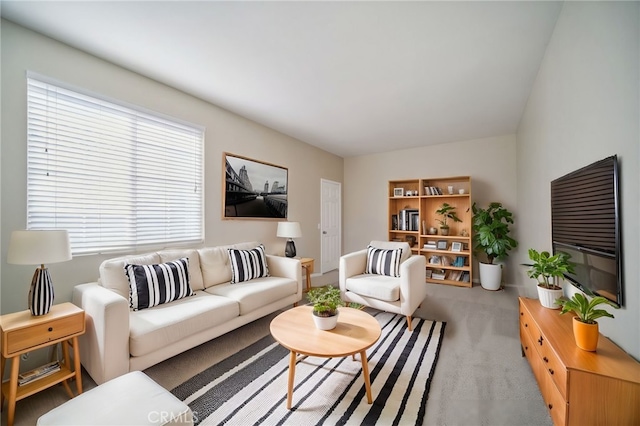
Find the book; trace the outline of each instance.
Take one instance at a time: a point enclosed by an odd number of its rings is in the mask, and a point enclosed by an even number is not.
[[[50,375],[60,370],[60,366],[59,361],[54,361],[44,365],[32,370],[19,374],[18,379],[18,384],[21,386]]]

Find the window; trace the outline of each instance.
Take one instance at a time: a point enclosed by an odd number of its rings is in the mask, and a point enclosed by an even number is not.
[[[68,229],[74,255],[131,250],[146,246],[155,247],[181,243],[194,243],[203,241],[202,153],[203,149],[203,128],[70,90],[30,72],[27,77],[28,100],[27,229]]]

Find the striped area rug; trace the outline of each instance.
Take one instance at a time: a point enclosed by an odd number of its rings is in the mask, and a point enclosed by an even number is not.
[[[421,425],[424,416],[430,385],[435,369],[446,324],[414,318],[412,333],[407,330],[405,317],[377,311],[375,315],[381,326],[382,334],[378,342],[367,351],[373,400],[373,404],[367,403],[359,356],[338,358],[299,357],[296,370],[292,410],[286,408],[289,351],[281,346],[268,336],[197,375],[172,390],[173,394],[188,404],[193,411],[195,424],[262,425],[325,425],[348,424]]]

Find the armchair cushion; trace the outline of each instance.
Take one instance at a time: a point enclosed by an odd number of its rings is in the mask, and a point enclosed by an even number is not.
[[[365,274],[372,274],[383,275],[393,277],[399,277],[401,257],[402,253],[402,249],[388,250],[382,249],[371,246],[368,246],[367,251],[367,262],[365,270]]]
[[[397,302],[400,298],[400,279],[387,276],[371,274],[353,276],[346,280],[346,290],[353,292],[361,296],[372,298],[389,302]]]

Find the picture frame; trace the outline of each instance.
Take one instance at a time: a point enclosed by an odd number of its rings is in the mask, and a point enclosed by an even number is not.
[[[394,188],[394,191],[393,196],[396,197],[400,197],[404,196],[404,188]]]
[[[223,196],[222,211],[223,219],[246,220],[278,220],[287,219],[288,207],[288,168],[238,155],[224,152],[223,157]]]
[[[460,242],[452,242],[451,247],[451,251],[456,252],[461,252],[462,250],[462,243]]]
[[[447,250],[448,244],[446,240],[438,240],[436,246],[437,249],[440,250]]]

